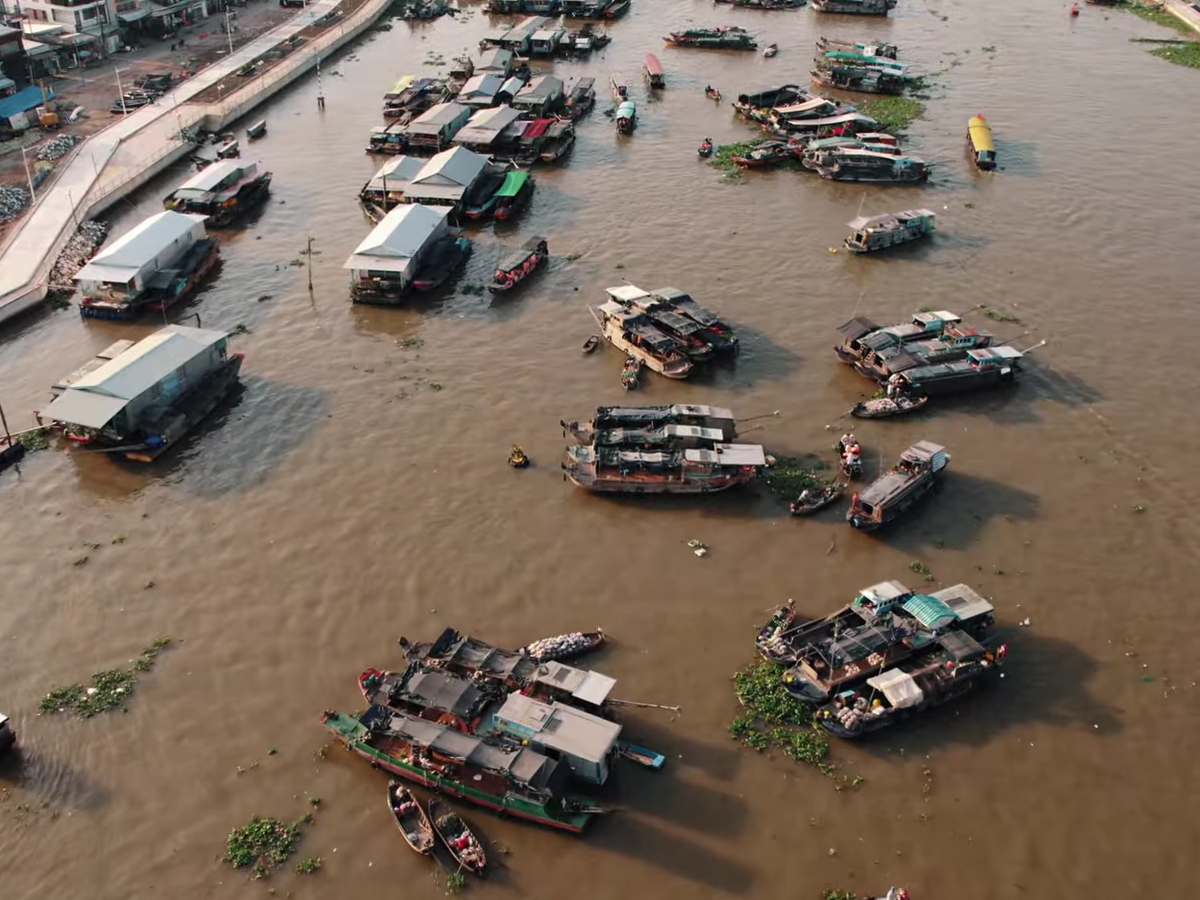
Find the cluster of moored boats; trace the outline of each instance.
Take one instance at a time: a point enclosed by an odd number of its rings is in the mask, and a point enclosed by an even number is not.
[[[535,642],[522,650],[506,650],[448,628],[434,642],[399,641],[406,661],[403,669],[391,671],[369,668],[357,680],[369,707],[362,715],[325,711],[323,725],[348,749],[391,774],[451,797],[561,830],[579,833],[603,810],[577,792],[606,784],[616,761],[625,759],[660,770],[666,757],[624,740],[616,709],[624,702],[610,696],[616,680],[598,672],[576,668],[563,662],[599,648],[607,640],[601,631],[568,634]],[[389,805],[407,841],[420,853],[433,851],[432,833],[446,830],[439,817],[453,813],[447,805],[431,810],[428,823],[413,794],[394,783],[388,789]],[[480,875],[487,861],[477,841],[460,839],[469,829],[456,815],[448,848],[471,852],[476,864],[460,863]]]
[[[917,593],[898,581],[888,581],[863,589],[850,603],[822,618],[803,620],[790,603],[779,609],[757,634],[756,647],[763,658],[784,667],[781,683],[794,698],[815,708],[817,724],[832,735],[852,740],[888,727],[965,694],[999,674],[1007,652],[1006,644],[993,649],[987,636],[995,621],[993,605],[964,583],[928,594]]]
[[[843,41],[820,38],[811,73],[814,82],[830,88],[863,93],[902,94],[910,82],[907,66],[897,60],[897,48],[893,44]]]

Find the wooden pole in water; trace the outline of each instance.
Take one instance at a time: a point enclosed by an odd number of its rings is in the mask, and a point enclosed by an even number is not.
[[[0,405],[0,423],[3,427],[4,432],[8,445],[11,446],[13,442],[12,439],[3,410],[2,405]]]
[[[314,240],[314,238],[310,236],[307,240],[307,248],[306,252],[307,256],[308,288],[310,292],[313,290],[312,265],[311,266],[312,254],[312,247]]]
[[[657,704],[616,699],[610,699],[608,702],[615,705],[628,706],[642,708],[647,708],[662,709],[676,712],[680,711],[681,707],[675,706]]]

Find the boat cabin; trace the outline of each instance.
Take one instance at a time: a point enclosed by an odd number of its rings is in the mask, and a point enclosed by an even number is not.
[[[899,375],[908,389],[916,393],[930,395],[968,390],[1013,381],[1023,353],[1007,345],[966,350],[966,359],[912,367]]]
[[[537,16],[530,16],[508,29],[500,31],[484,39],[486,43],[509,50],[518,55],[526,55],[531,51],[532,38],[534,34],[551,26],[553,21],[548,18]]]
[[[93,371],[132,347],[136,342],[132,340],[120,340],[101,351],[81,367],[51,386],[51,396],[55,398],[85,375]]]
[[[566,110],[575,120],[588,112],[594,105],[596,96],[594,87],[595,79],[590,77],[584,77],[571,82],[567,89]]]
[[[246,211],[253,202],[264,199],[271,180],[271,173],[259,173],[257,163],[245,163],[235,160],[223,160],[208,166],[191,177],[163,201],[168,210],[206,216],[208,224],[215,227],[229,222]]]
[[[853,252],[870,252],[909,242],[935,231],[936,215],[927,208],[869,217],[859,217],[849,223],[852,233],[844,242],[845,247]]]
[[[670,406],[628,407],[610,406],[598,407],[593,419],[587,423],[571,422],[562,424],[574,437],[586,443],[592,443],[600,432],[614,429],[660,428],[669,425],[694,426],[706,429],[719,430],[724,441],[731,441],[737,436],[736,423],[731,410],[712,406],[679,404]]]
[[[455,102],[447,102],[438,104],[427,110],[411,122],[405,130],[409,149],[414,150],[440,151],[446,148],[471,117],[472,108]]]
[[[158,271],[172,269],[196,243],[207,239],[203,216],[167,210],[146,219],[95,255],[74,277],[84,298],[126,305],[133,304],[151,289],[151,281]]]
[[[228,362],[228,334],[224,332],[169,324],[79,377],[69,376],[72,380],[40,414],[46,419],[64,425],[82,443],[122,443],[148,421],[155,419],[184,395],[198,387]]]
[[[421,204],[433,207],[450,206],[456,213],[461,210],[494,171],[485,157],[460,146],[445,150],[429,159],[407,156],[397,157],[388,161],[364,187],[360,198],[377,219],[400,203]]]
[[[512,51],[501,47],[491,47],[480,51],[479,59],[474,68],[474,74],[488,73],[493,74],[498,74],[507,79],[512,74],[514,55]]]
[[[541,75],[533,78],[516,93],[512,100],[512,106],[527,117],[536,118],[545,116],[560,107],[564,101],[564,84],[561,79],[550,75]]]
[[[622,725],[558,702],[546,703],[518,693],[508,695],[502,707],[494,713],[492,720],[497,731],[515,738],[552,759],[560,760],[578,779],[595,784],[605,784],[609,774],[609,765],[622,729]]]
[[[439,239],[448,235],[449,207],[434,207],[417,204],[405,204],[392,209],[357,247],[343,265],[351,271],[352,292],[384,296],[400,294],[409,288],[417,271],[426,260]]]
[[[613,678],[591,670],[582,670],[557,661],[546,661],[539,666],[529,680],[534,696],[549,701],[561,701],[594,711],[599,711],[605,704],[616,682]]]
[[[506,79],[503,74],[494,72],[482,72],[473,76],[466,81],[455,100],[460,104],[478,109],[493,106],[498,102],[497,97]]]
[[[991,129],[983,116],[974,116],[968,122],[968,140],[977,168],[984,170],[990,170],[996,168],[996,153]]]
[[[891,521],[931,487],[935,476],[945,468],[951,458],[944,447],[927,441],[920,441],[903,452],[897,465],[854,496],[846,519],[857,529],[870,530]]]
[[[503,689],[498,686],[476,685],[471,678],[436,668],[427,668],[414,661],[403,673],[390,673],[381,680],[371,700],[428,720],[451,725],[460,724],[469,731],[478,723],[487,707]]]
[[[453,628],[447,628],[433,643],[420,642],[412,643],[401,637],[400,644],[408,661],[418,661],[435,666],[443,666],[451,671],[470,676],[480,675],[500,682],[509,687],[526,686],[539,665],[524,652],[505,650],[468,635],[462,635]]]
[[[562,27],[553,27],[536,31],[531,37],[530,44],[530,54],[536,56],[551,56],[557,52],[566,33]]]
[[[467,124],[456,135],[455,142],[461,146],[489,155],[503,150],[509,142],[500,139],[507,129],[520,119],[520,113],[509,106],[497,106],[491,108],[481,109],[473,114]]]

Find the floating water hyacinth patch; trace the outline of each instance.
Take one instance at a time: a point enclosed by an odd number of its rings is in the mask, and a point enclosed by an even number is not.
[[[39,708],[41,713],[73,712],[84,718],[119,708],[125,709],[137,680],[136,673],[150,671],[159,653],[170,644],[170,638],[162,637],[145,649],[128,669],[111,669],[94,674],[91,686],[76,684],[55,688],[42,699]]]

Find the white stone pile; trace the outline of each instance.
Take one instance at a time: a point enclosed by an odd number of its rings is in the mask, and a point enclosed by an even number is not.
[[[38,160],[51,161],[59,159],[67,154],[81,139],[78,135],[71,134],[65,134],[56,137],[40,145],[37,152]]]
[[[0,222],[7,222],[15,219],[30,201],[29,192],[23,187],[15,185],[0,185]]]
[[[75,291],[74,276],[87,262],[103,242],[108,232],[108,224],[100,221],[93,220],[83,223],[68,242],[59,256],[48,278],[48,289],[50,293],[69,295]]]

